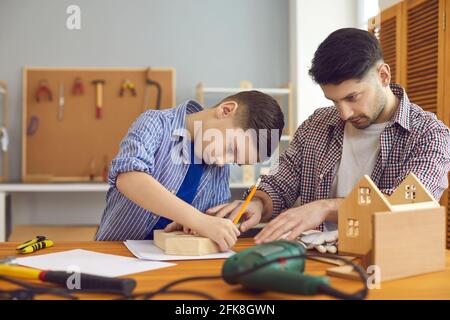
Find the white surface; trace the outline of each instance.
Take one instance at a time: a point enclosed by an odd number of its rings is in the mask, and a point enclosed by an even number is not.
[[[358,27],[365,29],[367,29],[369,19],[370,19],[380,14],[380,3],[383,1],[365,0],[357,0],[357,8],[358,10],[357,15]]]
[[[378,0],[379,4],[380,10],[383,10],[388,8],[402,1],[403,0]]]
[[[34,256],[15,259],[20,265],[43,270],[62,271],[73,271],[89,274],[108,277],[116,277],[158,269],[175,265],[172,263],[168,263],[152,261],[145,261],[133,258],[95,252],[78,249],[73,250]]]
[[[124,243],[131,253],[133,253],[137,258],[147,260],[167,261],[188,260],[197,260],[220,259],[225,259],[233,255],[236,252],[230,251],[222,253],[212,254],[200,256],[189,256],[167,255],[161,249],[154,245],[152,240],[128,240],[124,242]]]
[[[297,114],[297,124],[301,124],[305,120],[318,108],[331,106],[334,104],[325,98],[319,85],[315,84],[310,77],[308,73],[313,56],[319,45],[331,32],[344,27],[357,27],[357,11],[356,0],[322,0],[318,1],[304,0],[290,0],[290,67],[291,73],[290,77],[295,89],[295,102]]]

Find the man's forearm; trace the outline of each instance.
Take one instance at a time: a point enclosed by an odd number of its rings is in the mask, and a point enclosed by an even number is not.
[[[254,199],[257,201],[261,201],[262,206],[263,208],[261,218],[261,222],[266,222],[270,220],[272,216],[273,210],[273,203],[271,198],[266,192],[259,190],[255,193]]]
[[[340,198],[333,199],[327,199],[319,200],[322,204],[323,211],[324,217],[324,221],[328,221],[337,224],[338,222],[338,210],[340,205],[344,199]],[[271,220],[273,211],[273,203],[271,198],[265,191],[258,190],[254,196],[254,201],[259,201],[262,206],[262,213],[261,222],[267,222]]]
[[[318,200],[323,202],[324,206],[324,221],[327,221],[332,222],[336,224],[338,223],[338,210],[340,205],[344,199],[340,198],[336,198],[334,199],[330,199]]]

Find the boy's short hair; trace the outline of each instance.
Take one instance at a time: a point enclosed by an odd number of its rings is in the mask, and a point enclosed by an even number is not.
[[[239,123],[243,130],[254,129],[257,135],[257,147],[259,151],[261,147],[261,142],[265,142],[267,156],[271,156],[278,146],[284,127],[284,116],[281,108],[277,101],[271,96],[255,90],[243,91],[226,98],[220,102],[233,101],[237,102],[240,108],[238,109],[237,116]],[[274,130],[278,130],[278,141],[272,141],[272,134]],[[260,129],[265,129],[267,134],[268,135],[260,134]]]
[[[368,71],[379,62],[383,60],[383,54],[378,39],[372,34],[364,30],[353,28],[344,28],[331,33],[320,45],[315,53],[309,73],[315,82],[322,85],[332,84],[337,85],[347,80],[354,79],[362,80]]]

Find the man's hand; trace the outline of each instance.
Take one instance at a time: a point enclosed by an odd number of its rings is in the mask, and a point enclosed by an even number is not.
[[[262,201],[257,198],[255,198],[248,204],[243,215],[244,222],[241,225],[239,230],[243,232],[246,231],[260,223],[263,210],[263,206]],[[214,215],[218,217],[224,218],[227,217],[233,222],[241,208],[244,201],[237,200],[230,203],[221,205],[207,210],[206,213],[210,215]]]
[[[313,229],[319,226],[327,217],[330,213],[330,200],[317,200],[319,201],[312,202],[299,207],[289,209],[281,214],[270,222],[266,226],[255,238],[255,242],[258,244],[273,241],[281,238],[285,238],[288,240],[294,240],[305,231]]]

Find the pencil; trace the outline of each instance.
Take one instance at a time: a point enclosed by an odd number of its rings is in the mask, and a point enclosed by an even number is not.
[[[248,195],[241,208],[238,214],[234,220],[233,223],[236,224],[238,223],[244,213],[246,208],[248,204],[252,199],[257,190],[258,187],[261,181],[261,178],[259,178],[253,187],[251,191]]]

